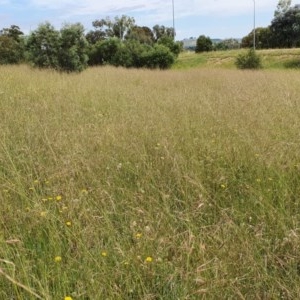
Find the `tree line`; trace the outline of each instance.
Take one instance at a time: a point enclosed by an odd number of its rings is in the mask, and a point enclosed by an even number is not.
[[[79,23],[71,24],[66,24],[59,30],[55,29],[48,21],[39,25],[37,29],[25,36],[21,29],[16,25],[12,25],[8,28],[3,28],[0,32],[0,64],[16,64],[22,62],[27,62],[36,67],[43,68],[49,68],[68,72],[84,70],[87,66],[104,65],[108,64],[116,66],[143,68],[155,68],[166,69],[171,66],[182,49],[182,43],[174,41],[175,32],[173,28],[157,25],[150,29],[149,27],[136,25],[134,18],[123,15],[122,17],[108,18],[96,20],[92,23],[93,29],[86,33],[83,25]]]
[[[71,24],[66,24],[58,31],[48,22],[39,25],[37,29],[25,36],[18,26],[14,25],[0,30],[0,64],[14,64],[25,62],[40,68],[50,68],[70,72],[83,70],[88,66],[103,65],[107,64],[117,66],[141,68],[153,68],[168,69],[173,63],[183,48],[182,42],[175,42],[175,33],[173,28],[157,25],[152,28],[136,25],[134,18],[124,15],[120,17],[99,19],[92,22],[93,29],[86,33],[83,25],[79,23]],[[260,27],[255,29],[255,41],[257,49],[300,47],[300,4],[291,6],[291,0],[279,0],[273,19],[270,25],[264,28]],[[243,37],[241,42],[235,39],[227,39],[214,44],[210,38],[202,34],[197,38],[195,51],[199,52],[253,47],[254,29],[247,36]]]
[[[274,17],[269,26],[255,28],[255,44],[257,49],[284,48],[300,47],[300,3],[291,7],[291,0],[279,0],[277,7],[274,13]],[[218,50],[223,50],[241,48],[252,48],[254,41],[254,28],[248,35],[242,38],[241,42],[235,39],[228,39],[224,40],[219,43],[213,44],[211,38],[204,35],[199,36],[196,42],[195,52],[200,52]]]

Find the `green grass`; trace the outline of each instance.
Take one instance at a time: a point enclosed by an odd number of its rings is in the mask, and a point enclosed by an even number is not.
[[[80,299],[300,299],[300,201],[300,138],[299,107],[300,79],[298,71],[245,71],[201,68],[184,71],[165,71],[127,70],[107,67],[90,69],[80,74],[61,74],[50,71],[33,70],[26,66],[2,66],[0,77],[0,299],[63,299],[67,296]]]
[[[235,62],[237,56],[241,53],[245,53],[248,49],[243,49],[239,50],[218,51],[201,53],[197,54],[193,52],[185,52],[181,54],[176,62],[173,67],[173,69],[188,69],[197,67],[198,68],[202,67],[209,68],[215,68],[236,69]],[[299,68],[300,60],[300,49],[299,48],[295,49],[279,49],[261,50],[257,50],[257,54],[261,57],[263,68],[268,69],[282,69]]]

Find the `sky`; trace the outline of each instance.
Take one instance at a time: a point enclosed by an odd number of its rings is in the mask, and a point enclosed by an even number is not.
[[[174,8],[176,40],[204,35],[214,38],[241,38],[247,35],[254,27],[254,14],[256,27],[265,27],[271,24],[278,1],[279,0],[167,0],[163,1],[153,0],[86,0],[82,1],[70,0],[0,0],[0,29],[9,27],[12,25],[18,25],[25,34],[37,29],[38,25],[47,21],[51,23],[55,28],[59,29],[66,23],[74,23],[78,22],[82,23],[87,31],[93,29],[92,24],[94,20],[111,17],[126,15],[134,18],[136,25],[152,27],[157,24],[169,27],[173,27],[173,2]],[[292,5],[296,4],[292,0]]]

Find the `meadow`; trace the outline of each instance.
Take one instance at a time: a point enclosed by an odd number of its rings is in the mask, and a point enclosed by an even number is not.
[[[174,69],[184,70],[192,68],[200,68],[204,67],[209,68],[236,69],[235,62],[238,55],[242,53],[247,53],[248,49],[238,49],[234,50],[218,51],[206,52],[197,54],[191,51],[187,51],[181,54],[179,58],[174,65],[173,68]],[[256,53],[260,56],[263,69],[275,70],[282,69],[300,69],[300,48],[292,48],[290,49],[270,49],[256,50]]]
[[[249,71],[203,68],[161,71],[115,69],[111,67],[91,68],[79,74],[63,74],[47,70],[42,71],[23,66],[0,66],[0,299],[63,299],[113,299],[300,299],[300,98],[300,76],[297,70],[271,70]]]

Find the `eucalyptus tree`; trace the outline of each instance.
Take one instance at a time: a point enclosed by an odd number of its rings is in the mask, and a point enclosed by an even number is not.
[[[0,32],[0,64],[15,64],[21,62],[24,58],[24,38],[23,33],[18,26],[12,24],[10,28],[3,28]]]

